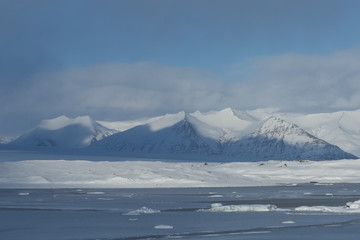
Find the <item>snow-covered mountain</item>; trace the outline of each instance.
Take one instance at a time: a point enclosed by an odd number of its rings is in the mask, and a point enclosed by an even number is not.
[[[202,158],[213,157],[219,160],[228,159],[243,161],[250,160],[267,160],[271,159],[286,160],[302,159],[315,160],[357,158],[353,155],[360,155],[360,126],[356,126],[360,119],[360,111],[305,115],[280,113],[273,109],[260,109],[249,111],[241,111],[228,108],[219,111],[186,113],[182,112],[150,118],[131,121],[119,121],[115,122],[95,121],[87,117],[80,117],[72,119],[63,116],[53,119],[45,120],[36,128],[19,137],[13,144],[29,146],[45,146],[71,148],[85,148],[89,150],[99,152],[114,152],[121,155],[139,155],[151,157],[180,158],[188,156],[195,158]]]
[[[338,147],[316,137],[310,134],[294,124],[286,121],[278,117],[270,117],[256,130],[233,144],[230,148],[230,152],[232,156],[237,156],[242,159],[247,160],[267,160],[271,159],[284,160],[302,160],[306,159],[313,160],[336,159],[346,159],[357,158],[353,155],[345,152]]]
[[[283,114],[282,117],[287,120],[296,124],[313,135],[330,143],[338,146],[345,151],[349,152],[358,156],[360,156],[360,110],[355,111],[343,111],[331,113],[324,113],[304,115],[295,115]]]
[[[115,130],[109,129],[101,125],[87,116],[83,116],[72,119],[65,116],[61,116],[56,118],[42,121],[37,127],[22,135],[11,143],[12,145],[29,146],[45,146],[50,147],[73,148],[81,148],[87,146],[96,141],[98,141],[116,132]]]
[[[208,155],[213,154],[213,148],[211,145],[215,143],[203,136],[199,135],[194,127],[190,122],[187,115],[183,112],[180,112],[176,114],[168,114],[162,117],[157,120],[144,125],[140,125],[125,131],[117,133],[92,145],[90,148],[100,150],[104,149],[114,151],[119,151],[123,153],[154,154],[164,154],[168,155],[175,154],[191,154]]]
[[[155,121],[120,132],[93,144],[91,149],[117,151],[124,154],[132,154],[161,155],[168,158],[183,156],[201,157],[205,156],[242,161],[279,159],[284,160],[301,160],[305,159],[314,160],[357,158],[353,155],[345,152],[339,148],[313,136],[294,124],[277,117],[271,117],[264,121],[258,121],[259,117],[254,117],[245,112],[234,111],[230,108],[217,112],[211,112],[203,114],[199,112],[188,114],[181,112],[177,114],[163,116]]]

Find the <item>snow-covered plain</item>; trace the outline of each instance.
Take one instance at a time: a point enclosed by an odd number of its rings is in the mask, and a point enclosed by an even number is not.
[[[180,162],[123,158],[98,157],[97,161],[86,160],[86,156],[78,159],[66,160],[65,156],[57,155],[25,154],[18,158],[16,151],[10,154],[5,151],[0,151],[0,187],[5,188],[19,187],[21,188],[46,187],[57,188],[87,187],[104,188],[162,188],[185,187],[226,187],[249,186],[264,186],[315,182],[326,183],[360,183],[360,160],[312,161],[275,161],[253,162],[231,162],[227,163],[215,162]]]

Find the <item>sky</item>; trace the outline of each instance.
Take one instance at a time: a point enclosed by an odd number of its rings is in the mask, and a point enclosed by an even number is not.
[[[63,0],[1,0],[0,8],[0,136],[16,136],[36,126],[41,120],[64,115],[71,117],[88,115],[97,120],[125,120],[155,116],[167,113],[219,110],[228,107],[240,110],[262,108],[274,108],[284,112],[310,113],[360,109],[360,34],[358,30],[360,1],[354,0]]]

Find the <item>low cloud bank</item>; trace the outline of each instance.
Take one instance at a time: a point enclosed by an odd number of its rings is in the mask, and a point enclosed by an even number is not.
[[[278,56],[266,56],[249,59],[241,64],[234,64],[229,71],[222,77],[212,73],[192,68],[169,66],[151,62],[142,62],[130,64],[124,63],[104,63],[91,66],[67,69],[62,71],[38,74],[30,79],[15,91],[6,91],[5,85],[0,100],[9,104],[2,107],[0,123],[4,125],[4,129],[12,127],[5,122],[19,123],[23,122],[24,118],[32,124],[44,118],[49,118],[64,114],[71,116],[90,115],[95,119],[106,120],[120,120],[180,111],[183,110],[191,112],[197,110],[204,111],[221,109],[227,107],[232,107],[238,109],[248,109],[272,107],[285,111],[304,112],[347,110],[360,108],[360,47],[327,55],[305,55],[290,53]],[[231,75],[231,79],[242,78],[237,81],[226,81],[225,77]]]

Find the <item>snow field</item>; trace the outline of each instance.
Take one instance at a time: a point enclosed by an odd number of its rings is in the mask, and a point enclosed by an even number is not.
[[[26,160],[13,162],[0,162],[0,187],[5,188],[19,187],[24,188],[71,188],[75,187],[114,188],[145,188],[206,187],[230,187],[253,186],[267,186],[315,182],[323,184],[347,182],[345,183],[355,183],[360,182],[360,177],[358,173],[360,169],[360,161],[356,160],[321,161],[284,161],[250,162],[212,163],[186,162],[140,161],[123,161],[115,162],[103,161],[99,162],[80,160]]]

